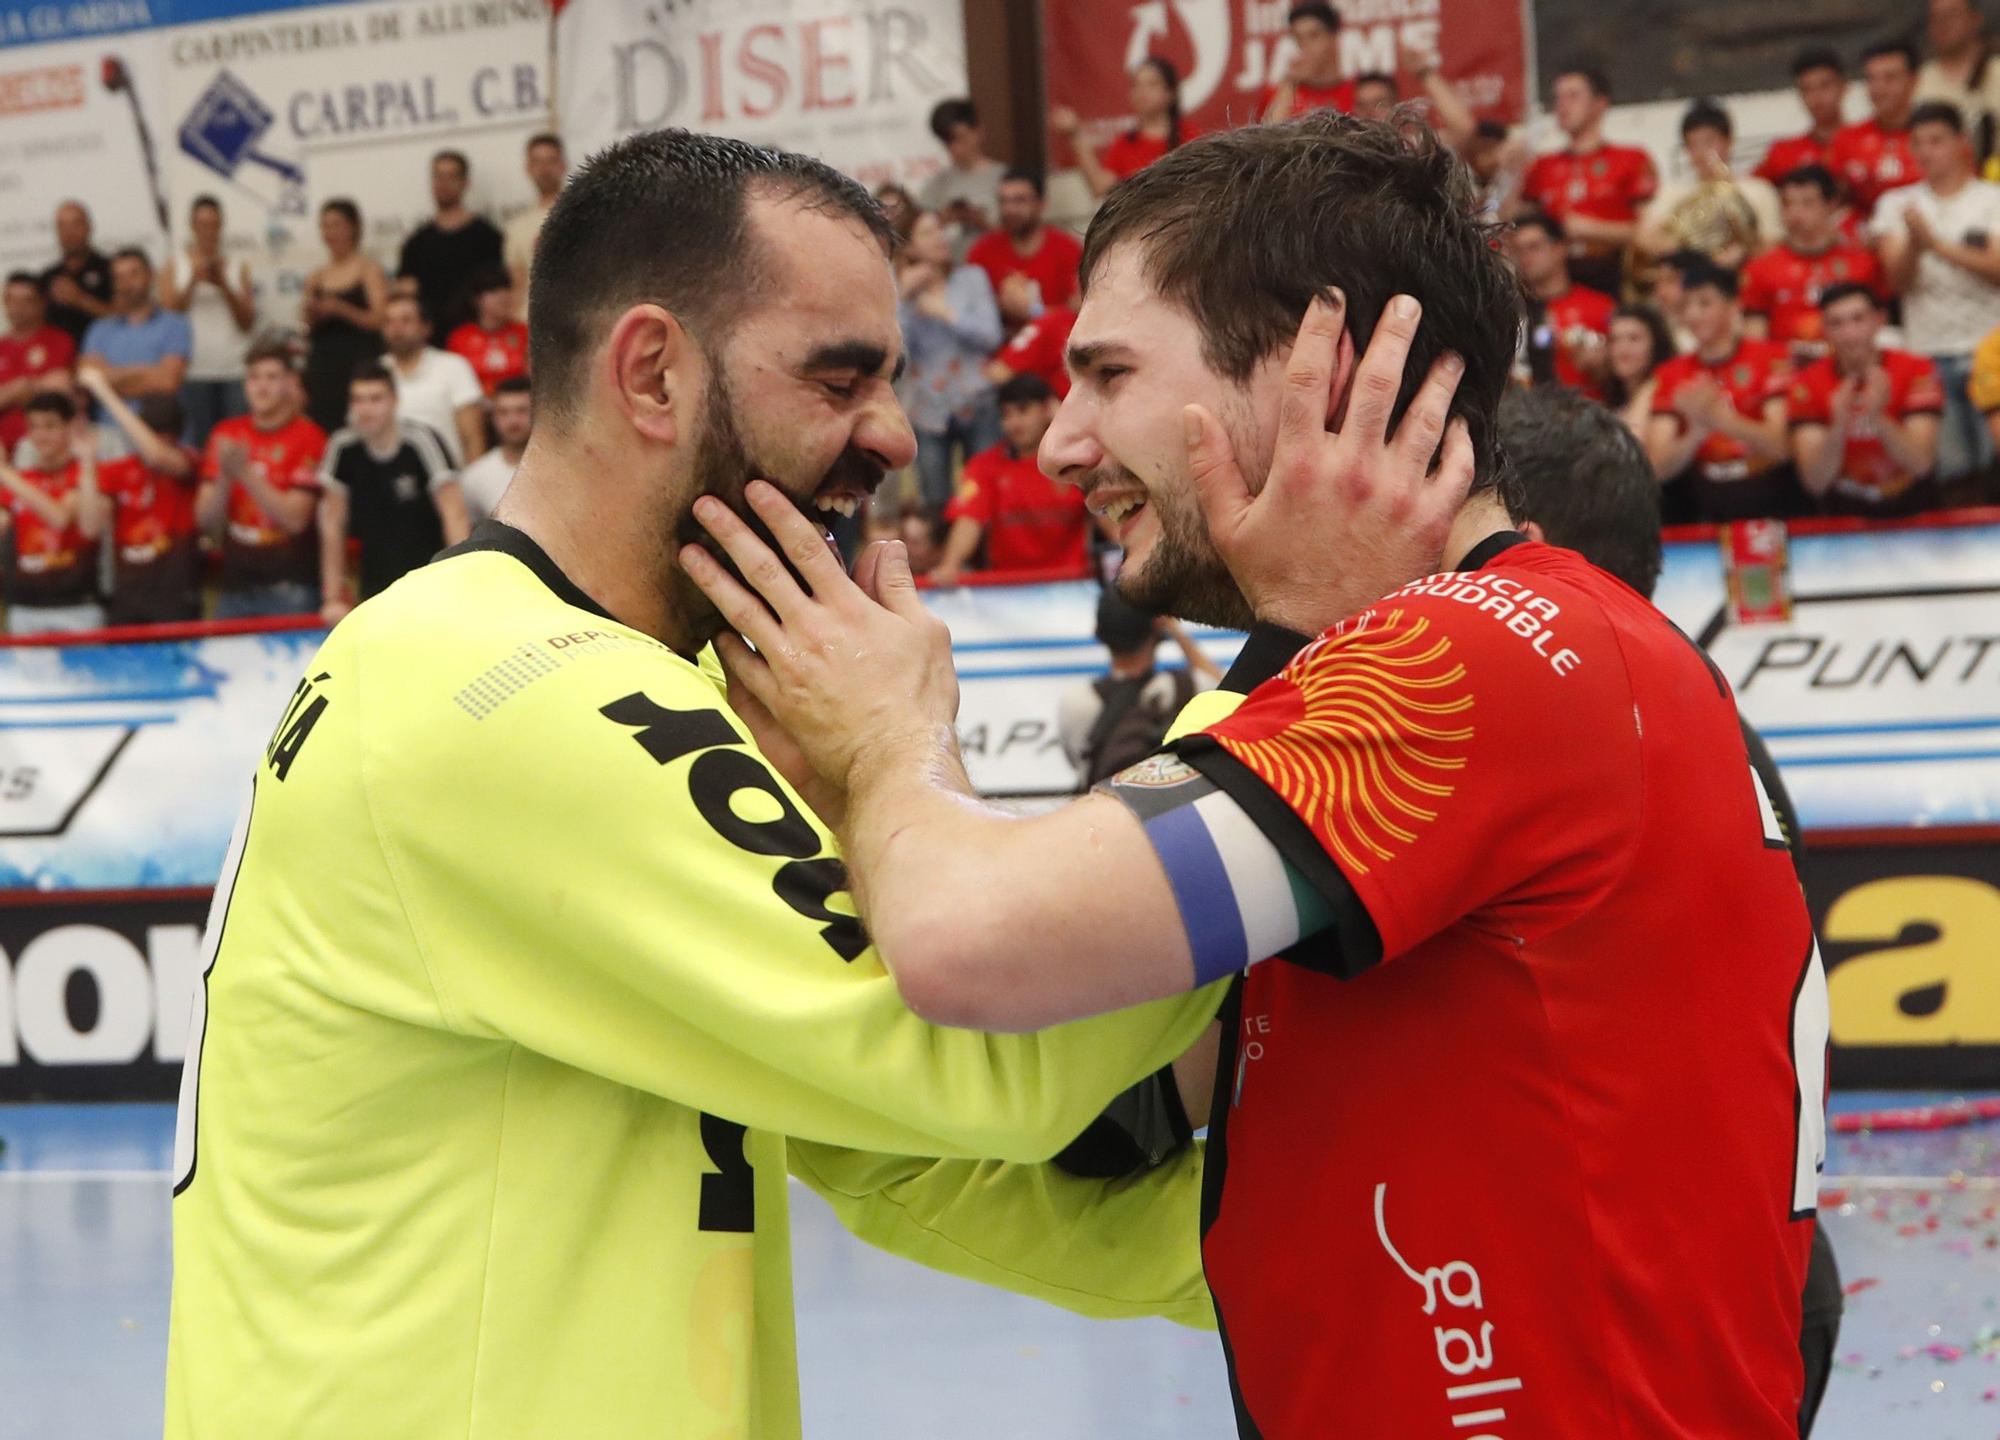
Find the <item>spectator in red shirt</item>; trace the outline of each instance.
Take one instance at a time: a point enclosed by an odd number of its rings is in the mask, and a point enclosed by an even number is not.
[[[1828,47],[1810,47],[1799,52],[1792,65],[1792,76],[1800,100],[1809,117],[1810,127],[1804,134],[1774,141],[1753,174],[1777,186],[1785,176],[1806,165],[1828,165],[1832,142],[1843,125],[1842,108],[1847,82],[1844,66],[1837,53]]]
[[[1094,197],[1103,197],[1117,181],[1139,171],[1196,134],[1181,115],[1178,71],[1171,61],[1155,56],[1142,61],[1133,73],[1129,101],[1135,123],[1100,150],[1094,150],[1081,139],[1082,122],[1073,108],[1061,105],[1051,111],[1050,128],[1069,143]]]
[[[1872,215],[1878,198],[1887,191],[1918,182],[1922,177],[1910,149],[1910,120],[1915,103],[1918,57],[1915,48],[1907,42],[1893,41],[1873,45],[1863,52],[1863,73],[1873,114],[1868,119],[1840,129],[1829,146],[1829,164],[1846,186],[1856,209],[1864,219]]]
[[[984,541],[988,573],[1058,570],[1085,574],[1090,523],[1081,488],[1049,479],[1038,466],[1038,449],[1055,415],[1056,399],[1050,387],[1034,375],[1017,375],[1000,388],[998,397],[1004,441],[966,461],[958,492],[943,514],[951,526],[939,561],[930,574],[934,584],[954,586]]]
[[[1579,282],[1608,293],[1617,293],[1623,283],[1624,253],[1636,236],[1640,210],[1658,188],[1653,160],[1642,149],[1609,145],[1603,138],[1603,122],[1611,102],[1608,81],[1597,71],[1572,67],[1557,74],[1552,87],[1553,111],[1569,143],[1564,150],[1536,158],[1525,175],[1519,192],[1522,207],[1538,209],[1563,223],[1571,243],[1571,272]]]
[[[1003,177],[999,189],[1000,228],[981,236],[967,252],[967,263],[983,268],[999,301],[1002,319],[1010,333],[1046,307],[1073,305],[1077,292],[1077,271],[1082,252],[1080,243],[1068,234],[1045,223],[1045,195],[1042,175],[1032,171],[1014,168]],[[1032,289],[1006,286],[1009,278],[1018,274],[1032,283]]]
[[[478,379],[489,405],[501,380],[528,373],[528,327],[516,317],[514,285],[506,269],[494,265],[473,281],[472,295],[475,317],[452,332],[446,348],[467,360]]]
[[[1743,267],[1740,301],[1746,316],[1746,332],[1754,338],[1775,340],[1791,346],[1795,363],[1806,364],[1825,353],[1820,300],[1823,291],[1834,286],[1858,282],[1886,295],[1886,284],[1880,263],[1871,250],[1843,241],[1838,227],[1838,181],[1826,167],[1812,163],[1782,176],[1778,185],[1784,232],[1783,242]]]
[[[1791,377],[1785,346],[1743,338],[1736,275],[1712,265],[1686,275],[1682,313],[1697,348],[1660,366],[1646,446],[1657,475],[1671,486],[1685,478],[1696,519],[1724,520],[1781,514],[1791,499],[1784,464],[1790,455],[1785,422],[1785,397]]]
[[[1787,398],[1793,450],[1802,487],[1831,512],[1882,516],[1910,514],[1939,506],[1943,500],[1932,477],[1944,397],[1937,370],[1928,358],[1902,351],[1877,349],[1877,338],[1886,318],[1880,297],[1867,286],[1849,283],[1828,288],[1821,301],[1830,352],[1797,374]]]
[[[94,431],[75,431],[76,407],[67,394],[41,393],[26,402],[28,437],[38,461],[22,472],[0,457],[0,531],[11,531],[13,542],[7,576],[7,633],[17,635],[89,630],[102,627],[105,614],[96,599],[96,543],[102,515],[96,500],[96,452]]]
[[[66,331],[47,323],[45,297],[39,279],[27,271],[16,271],[6,277],[4,301],[8,332],[0,338],[0,459],[10,458],[28,429],[24,405],[37,393],[68,392],[69,370],[75,355],[75,343]]]
[[[1077,321],[1076,311],[1066,306],[1044,308],[1042,313],[1022,326],[1002,347],[986,367],[986,377],[997,386],[1003,385],[1018,374],[1032,375],[1042,380],[1057,398],[1067,396],[1070,386],[1066,354],[1069,336]]]
[[[1268,90],[1257,112],[1268,124],[1326,109],[1352,114],[1355,106],[1355,83],[1342,79],[1339,40],[1343,19],[1331,3],[1294,3],[1288,13],[1288,27],[1296,50],[1284,80]]]
[[[100,416],[124,436],[133,453],[98,465],[95,499],[99,509],[98,528],[111,531],[113,552],[113,581],[106,618],[114,626],[184,621],[198,618],[197,577],[198,559],[193,506],[201,457],[182,441],[184,409],[174,397],[147,397],[134,407],[119,396],[102,371],[87,364],[78,372],[78,384],[96,400]]]
[[[195,519],[203,532],[223,531],[221,589],[216,610],[218,620],[320,612],[320,564],[315,519],[320,490],[318,470],[327,443],[324,431],[300,413],[304,393],[292,372],[289,348],[277,341],[253,345],[245,360],[245,390],[249,413],[220,422],[212,432],[203,458]]]
[[[1578,389],[1595,399],[1602,399],[1608,361],[1606,343],[1616,303],[1610,296],[1572,283],[1561,223],[1538,212],[1530,212],[1515,220],[1509,240],[1514,265],[1531,300],[1525,327],[1525,348],[1530,379],[1537,384],[1556,383]]]

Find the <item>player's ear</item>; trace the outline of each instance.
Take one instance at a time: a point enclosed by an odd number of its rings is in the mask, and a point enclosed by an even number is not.
[[[1325,424],[1328,431],[1337,432],[1343,427],[1349,397],[1359,357],[1351,329],[1343,327],[1339,339],[1329,391]]]
[[[640,434],[658,444],[677,444],[687,432],[702,361],[699,348],[674,314],[658,305],[644,304],[631,307],[615,320],[606,343],[604,365],[613,403]]]
[[[1548,543],[1546,533],[1539,523],[1533,520],[1527,520],[1518,525],[1517,529],[1529,540],[1536,543]]]

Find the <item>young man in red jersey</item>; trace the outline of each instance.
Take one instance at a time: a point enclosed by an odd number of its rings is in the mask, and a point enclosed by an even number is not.
[[[1833,140],[1843,125],[1842,106],[1847,84],[1843,63],[1835,50],[1818,46],[1801,50],[1794,60],[1791,71],[1798,97],[1811,122],[1805,134],[1774,141],[1753,173],[1771,184],[1780,185],[1785,176],[1807,165],[1826,165]]]
[[[1793,451],[1802,488],[1831,513],[1889,516],[1918,513],[1942,503],[1932,476],[1944,398],[1936,368],[1926,357],[1902,351],[1877,349],[1876,339],[1886,319],[1879,296],[1868,286],[1850,283],[1830,287],[1820,299],[1829,353],[1796,374],[1787,401]]]
[[[840,815],[845,857],[879,952],[918,1011],[984,1029],[1032,1028],[1232,974],[1206,1161],[1204,1252],[1245,1437],[1380,1440],[1463,1434],[1565,1440],[1644,1434],[1790,1440],[1804,1389],[1798,1325],[1824,1132],[1826,986],[1784,839],[1752,771],[1729,692],[1697,650],[1637,594],[1572,553],[1524,541],[1510,512],[1493,422],[1517,337],[1510,277],[1470,213],[1470,184],[1433,141],[1317,117],[1197,140],[1117,189],[1092,223],[1073,359],[1077,382],[1043,445],[1044,466],[1124,516],[1124,594],[1205,621],[1256,626],[1229,679],[1242,706],[1083,800],[1039,816],[1011,816],[973,799],[956,752],[948,635],[917,601],[893,544],[854,583],[775,490],[750,486],[750,504],[805,573],[809,596],[743,522],[707,500],[695,510],[763,600],[700,551],[681,560],[737,631],[716,642],[738,682],[799,745],[797,770]]]
[[[104,612],[96,597],[97,540],[101,530],[101,513],[96,500],[97,455],[94,432],[76,430],[77,408],[66,394],[41,393],[26,402],[27,436],[37,461],[26,470],[14,470],[10,457],[0,456],[0,532],[11,531],[12,542],[7,591],[6,633],[19,635],[92,630],[104,625]]]
[[[1067,341],[1076,321],[1076,310],[1066,305],[1045,308],[1016,331],[987,364],[985,374],[995,386],[1002,386],[1017,375],[1032,375],[1042,380],[1058,399],[1067,395],[1070,385],[1066,359]],[[1008,303],[1004,290],[1001,301],[1003,307]],[[1029,283],[1011,280],[1009,285]]]
[[[1269,124],[1324,110],[1352,113],[1355,106],[1355,83],[1342,77],[1339,36],[1343,23],[1338,9],[1323,0],[1308,0],[1293,4],[1287,13],[1288,29],[1295,49],[1286,76],[1267,91],[1258,106],[1258,117]]]
[[[1565,232],[1560,222],[1538,212],[1529,212],[1515,220],[1510,237],[1510,254],[1532,302],[1524,329],[1529,374],[1533,382],[1566,384],[1600,400],[1608,367],[1607,341],[1611,317],[1618,304],[1609,296],[1572,283],[1569,271]]]
[[[1030,170],[1013,169],[1004,176],[999,187],[1000,226],[977,239],[967,253],[967,262],[984,269],[1001,304],[1002,318],[1011,333],[1046,307],[1072,305],[1076,295],[1081,244],[1064,231],[1045,224],[1045,196],[1043,176]],[[1032,289],[1008,288],[1007,283],[1014,275],[1026,278]]]
[[[1519,188],[1521,205],[1538,209],[1563,223],[1571,243],[1571,272],[1580,282],[1606,293],[1617,293],[1622,285],[1624,254],[1636,236],[1640,212],[1659,186],[1653,162],[1644,150],[1606,143],[1602,127],[1611,102],[1608,81],[1595,70],[1573,67],[1558,73],[1552,86],[1553,113],[1568,142],[1563,150],[1539,157],[1529,167]]]
[[[151,397],[134,406],[118,395],[103,371],[88,364],[78,370],[78,384],[94,398],[104,419],[125,437],[133,453],[98,465],[96,490],[101,510],[99,525],[112,535],[113,581],[107,608],[107,623],[122,626],[198,619],[197,575],[198,555],[193,505],[201,457],[180,439],[185,423],[180,403],[171,397]]]
[[[47,307],[40,280],[28,271],[16,271],[7,276],[3,294],[8,331],[0,336],[0,458],[9,458],[27,430],[26,401],[37,393],[68,389],[68,372],[75,358],[75,344],[67,332],[47,322]]]
[[[1055,413],[1056,398],[1051,388],[1035,375],[1018,375],[1007,381],[997,392],[1004,442],[967,460],[957,493],[943,513],[950,527],[938,564],[929,574],[941,586],[954,585],[985,541],[987,573],[1065,570],[1081,576],[1086,570],[1090,520],[1080,491],[1051,481],[1039,468],[1036,454]]]
[[[1746,318],[1746,333],[1753,338],[1775,340],[1790,346],[1796,363],[1808,363],[1826,353],[1819,300],[1828,287],[1858,283],[1885,294],[1886,284],[1880,263],[1872,251],[1843,241],[1838,228],[1838,182],[1830,170],[1812,163],[1781,176],[1778,185],[1784,230],[1783,242],[1747,263],[1741,274],[1740,302]]]
[[[327,444],[324,432],[301,413],[303,395],[292,372],[289,351],[280,343],[254,345],[245,359],[245,393],[249,413],[219,423],[211,435],[204,456],[196,502],[196,524],[207,533],[221,531],[223,560],[216,618],[227,619],[317,613],[320,609],[320,566],[315,523],[320,487],[317,472]]]
[[[516,313],[514,284],[507,270],[495,265],[473,280],[471,294],[475,318],[461,325],[450,335],[446,349],[463,357],[473,368],[489,407],[502,380],[528,374],[528,329]]]
[[[1710,266],[1687,274],[1681,316],[1695,340],[1695,350],[1668,361],[1657,370],[1654,409],[1646,440],[1656,472],[1669,487],[1685,480],[1685,496],[1668,495],[1691,506],[1694,518],[1713,521],[1784,514],[1794,498],[1789,471],[1784,402],[1791,375],[1787,346],[1744,337],[1736,275]]]
[[[1847,187],[1855,208],[1863,219],[1871,216],[1880,197],[1891,190],[1915,183],[1922,177],[1910,149],[1910,117],[1915,105],[1918,59],[1915,47],[1903,40],[1875,44],[1863,52],[1862,65],[1872,116],[1838,131],[1828,151],[1828,163]]]

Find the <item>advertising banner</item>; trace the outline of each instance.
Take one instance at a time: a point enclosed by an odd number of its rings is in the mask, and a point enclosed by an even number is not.
[[[1269,91],[1285,78],[1295,51],[1286,23],[1289,0],[1107,0],[1092,4],[1050,2],[1044,8],[1047,88],[1051,104],[1071,107],[1085,123],[1089,143],[1102,144],[1118,129],[1131,123],[1127,105],[1129,74],[1150,54],[1169,59],[1179,71],[1184,115],[1201,131],[1229,128],[1256,120]],[[1350,76],[1374,70],[1398,75],[1401,46],[1438,55],[1443,73],[1480,117],[1515,122],[1527,111],[1527,52],[1521,5],[1473,0],[1335,0],[1343,19],[1340,40],[1343,73]],[[1418,94],[1411,76],[1398,76],[1405,99]],[[1064,146],[1053,163],[1074,163]]]
[[[817,156],[872,187],[891,179],[913,186],[938,169],[943,157],[926,121],[936,102],[967,91],[962,0],[688,0],[674,5],[636,0],[581,0],[561,8],[557,23],[561,128],[578,157],[636,131],[672,126],[714,132]]]
[[[51,220],[56,204],[74,198],[91,210],[99,250],[137,244],[159,261],[186,238],[186,209],[196,195],[212,194],[224,207],[230,253],[249,261],[259,282],[261,323],[296,326],[304,276],[326,259],[317,230],[317,206],[338,195],[356,199],[364,209],[364,247],[393,271],[402,239],[431,214],[428,158],[439,149],[460,150],[472,164],[471,204],[498,224],[533,201],[522,163],[525,138],[552,125],[547,0],[378,0],[374,3],[303,5],[275,0],[161,0],[59,5],[0,0],[0,230],[0,263],[39,270],[56,259]]]

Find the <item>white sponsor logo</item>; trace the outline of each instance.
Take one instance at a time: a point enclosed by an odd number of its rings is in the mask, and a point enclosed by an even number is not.
[[[1453,1382],[1445,1386],[1445,1398],[1454,1411],[1450,1419],[1454,1435],[1479,1427],[1480,1433],[1463,1440],[1506,1440],[1498,1428],[1508,1420],[1504,1406],[1491,1404],[1492,1397],[1522,1390],[1524,1384],[1518,1377],[1484,1378],[1493,1367],[1493,1322],[1480,1320],[1475,1332],[1466,1316],[1465,1325],[1438,1323],[1432,1327],[1438,1365]],[[1424,1291],[1423,1314],[1439,1317],[1441,1306],[1457,1311],[1483,1311],[1483,1290],[1478,1270],[1461,1259],[1421,1271],[1409,1264],[1387,1235],[1385,1215],[1386,1183],[1377,1183],[1374,1196],[1375,1229],[1383,1249],[1408,1278]],[[1461,1317],[1445,1313],[1441,1321],[1458,1321]]]

